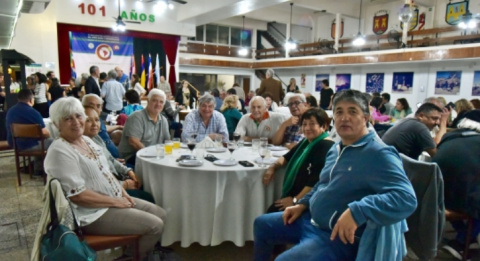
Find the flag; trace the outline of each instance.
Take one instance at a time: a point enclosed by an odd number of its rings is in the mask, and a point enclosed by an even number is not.
[[[70,59],[71,73],[71,77],[75,78],[75,79],[77,78],[75,64],[71,48],[70,50]]]
[[[147,87],[148,85],[148,90],[151,90],[153,86],[153,69],[151,60],[151,56],[149,53],[148,66],[148,81],[147,79],[148,84]]]
[[[141,69],[140,84],[143,86],[145,86],[146,80],[145,68],[144,63],[144,58],[142,53],[141,58]]]
[[[156,85],[158,86],[160,83],[160,66],[158,53],[157,52],[156,59],[155,73],[156,77]]]
[[[135,74],[136,73],[135,58],[133,54],[131,58],[130,73],[130,79],[132,78],[132,74]]]

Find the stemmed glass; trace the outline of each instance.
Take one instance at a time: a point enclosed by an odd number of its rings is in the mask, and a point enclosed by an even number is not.
[[[237,144],[234,142],[229,142],[227,145],[228,150],[230,151],[231,155],[230,161],[231,161],[235,160],[233,158],[233,153],[235,150],[236,148],[237,150]]]
[[[233,139],[237,144],[240,139],[240,135],[241,136],[239,133],[235,132],[233,134]]]
[[[261,158],[261,166],[260,166],[261,168],[265,167],[264,159],[265,157],[268,153],[268,145],[264,144],[261,144],[260,148],[259,149],[259,154]]]
[[[194,159],[193,152],[194,148],[195,150],[196,144],[196,140],[194,139],[188,139],[187,144],[188,147],[191,152],[192,159],[193,157]]]

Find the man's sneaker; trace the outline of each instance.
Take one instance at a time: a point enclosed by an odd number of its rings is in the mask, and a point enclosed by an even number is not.
[[[456,240],[450,240],[447,244],[443,246],[443,249],[459,260],[462,260],[462,258],[464,250],[464,244],[462,244]],[[467,257],[467,260],[470,260],[470,257]]]

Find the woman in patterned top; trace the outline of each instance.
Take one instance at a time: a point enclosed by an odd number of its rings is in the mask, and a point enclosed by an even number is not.
[[[130,197],[119,182],[111,172],[106,157],[102,152],[102,148],[94,143],[89,137],[83,136],[86,117],[82,105],[78,99],[70,97],[57,100],[51,107],[50,112],[51,119],[59,131],[59,137],[52,143],[45,160],[45,170],[50,178],[57,178],[60,182],[67,198],[72,202],[72,208],[83,230],[87,234],[112,235],[130,235],[135,234],[142,235],[139,242],[139,249],[142,260],[148,252],[152,251],[157,241],[161,238],[166,212],[158,206],[140,199]]]

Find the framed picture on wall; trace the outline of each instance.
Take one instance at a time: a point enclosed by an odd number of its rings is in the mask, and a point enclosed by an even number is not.
[[[480,71],[474,71],[474,77],[472,89],[472,96],[480,96]]]
[[[325,80],[329,80],[329,74],[318,74],[316,75],[315,86],[315,90],[316,92],[320,92],[322,88],[322,81]]]
[[[350,89],[351,85],[351,74],[337,74],[336,77],[336,92],[347,89]]]
[[[462,72],[460,71],[437,71],[436,79],[435,84],[435,94],[448,95],[454,95],[458,94],[460,90],[461,76]]]
[[[306,82],[306,74],[301,74],[301,85],[300,83],[301,88],[305,88]]]
[[[412,72],[395,72],[394,74],[393,72],[392,91],[394,93],[398,93],[411,94],[413,89],[413,79],[414,73]]]
[[[367,73],[366,76],[366,92],[369,93],[373,93],[375,92],[382,93],[384,88],[384,73]]]

